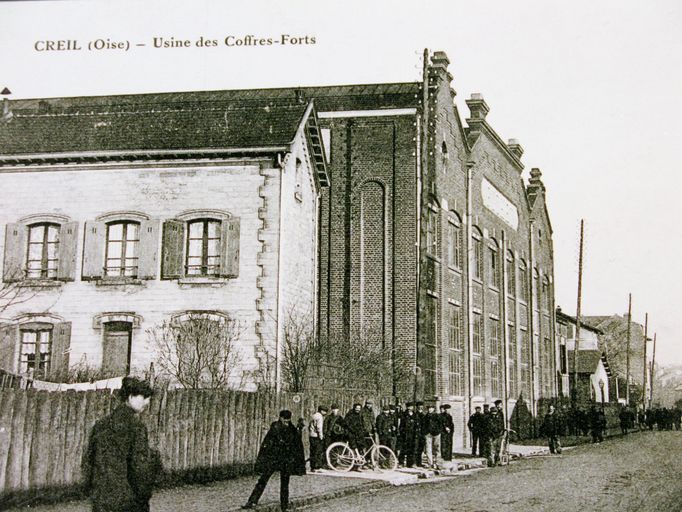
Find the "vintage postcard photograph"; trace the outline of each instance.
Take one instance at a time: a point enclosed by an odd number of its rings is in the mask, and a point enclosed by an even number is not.
[[[0,510],[52,512],[225,512],[238,510],[541,512],[682,510],[682,264],[682,181],[677,154],[682,138],[682,4],[673,0],[640,1],[442,0],[419,2],[378,0],[120,1],[0,1]]]

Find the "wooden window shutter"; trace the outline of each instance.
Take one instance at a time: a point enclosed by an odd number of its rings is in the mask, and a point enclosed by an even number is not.
[[[174,219],[164,221],[163,228],[162,261],[161,270],[161,279],[176,279],[184,276],[184,260],[185,222]]]
[[[18,330],[16,326],[11,324],[2,324],[0,327],[0,368],[1,368],[11,373],[15,373],[16,356],[15,352],[17,343],[17,338]]]
[[[7,224],[6,228],[5,241],[3,271],[3,281],[9,283],[22,281],[25,276],[25,261],[27,252],[26,239],[27,228],[24,224]]]
[[[84,237],[82,278],[85,280],[101,279],[103,274],[104,259],[106,240],[106,225],[104,222],[92,221],[85,222]]]
[[[222,220],[221,241],[221,268],[220,275],[226,277],[238,277],[239,273],[239,258],[240,236],[240,218],[227,218]]]
[[[67,371],[69,367],[69,358],[72,322],[63,322],[54,325],[53,332],[49,372],[49,377],[58,377],[63,372]]]
[[[59,235],[59,253],[58,258],[57,279],[65,281],[74,281],[76,272],[77,248],[78,222],[70,222],[61,225]]]
[[[138,270],[137,277],[141,279],[152,280],[157,278],[159,262],[158,259],[159,253],[158,246],[161,222],[160,219],[149,219],[141,222],[140,226],[139,241],[139,249]]]

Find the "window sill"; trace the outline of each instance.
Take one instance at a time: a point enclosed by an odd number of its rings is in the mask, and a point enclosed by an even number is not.
[[[462,271],[463,270],[459,267],[451,264],[448,264],[447,266],[449,270],[461,275]]]
[[[57,288],[62,286],[65,282],[54,279],[27,279],[18,283],[19,287],[52,288]]]
[[[178,279],[178,284],[183,285],[202,285],[223,286],[228,282],[228,278],[223,277],[205,276],[188,276]]]
[[[96,281],[96,286],[109,286],[132,285],[141,285],[143,284],[142,280],[136,278],[128,277],[106,277]]]

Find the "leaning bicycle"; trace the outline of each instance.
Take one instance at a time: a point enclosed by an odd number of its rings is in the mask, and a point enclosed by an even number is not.
[[[347,472],[356,467],[362,468],[371,465],[374,470],[391,471],[397,469],[398,461],[396,455],[390,448],[384,445],[377,444],[373,437],[366,437],[371,440],[371,446],[362,451],[351,448],[348,442],[334,442],[327,448],[326,455],[328,466],[332,469],[339,472]]]

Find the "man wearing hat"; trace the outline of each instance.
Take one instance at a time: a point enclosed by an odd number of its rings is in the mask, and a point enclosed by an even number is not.
[[[440,414],[436,413],[435,405],[429,404],[423,421],[425,442],[425,449],[429,467],[436,469],[440,455],[441,432],[443,431],[442,420]]]
[[[345,418],[345,422],[347,430],[349,444],[352,449],[362,450],[365,446],[365,430],[362,413],[362,405],[359,403],[355,403],[352,408],[347,414]]]
[[[271,424],[270,428],[264,439],[259,451],[254,470],[261,475],[245,505],[240,508],[245,509],[251,509],[256,506],[271,476],[276,472],[280,471],[280,505],[282,511],[287,511],[289,503],[289,483],[291,475],[306,475],[304,451],[300,433],[291,421],[291,410],[282,410],[279,414],[279,419]]]
[[[150,500],[156,477],[161,473],[162,469],[158,452],[149,448],[147,428],[138,417],[148,407],[153,391],[147,382],[128,376],[123,379],[119,394],[122,404],[106,417],[96,422],[91,431],[87,448],[84,453],[82,463],[82,471],[85,490],[91,496],[93,512],[148,512]]]
[[[505,426],[504,419],[499,407],[495,406],[490,408],[487,433],[489,447],[488,450],[488,466],[493,467],[500,463],[500,456],[502,440],[505,430]]]
[[[425,422],[426,412],[424,408],[424,401],[417,401],[416,404],[417,409],[416,414],[418,418],[420,427],[419,429],[420,433],[418,439],[418,443],[416,448],[415,459],[417,466],[423,466],[423,454],[425,450],[426,442],[426,435]]]
[[[475,406],[475,412],[470,417],[467,424],[471,434],[472,442],[472,456],[484,456],[483,440],[482,438],[486,420],[480,406]]]
[[[481,429],[479,438],[480,448],[480,456],[488,458],[490,454],[490,432],[491,428],[490,409],[490,404],[483,404],[483,418],[481,421]]]
[[[399,455],[399,462],[406,467],[413,467],[415,463],[415,457],[421,431],[421,425],[418,417],[414,409],[414,403],[411,402],[406,404],[406,410],[403,415],[400,422],[400,429],[399,433],[401,449]]]
[[[393,413],[391,414],[389,405],[385,404],[382,408],[382,412],[377,416],[376,423],[376,431],[379,438],[379,444],[388,446],[395,454],[397,430]]]
[[[376,420],[373,408],[373,402],[371,399],[367,399],[364,406],[361,411],[364,433],[363,441],[367,437],[374,437],[376,430]]]
[[[324,467],[324,420],[328,410],[326,406],[319,406],[317,412],[313,414],[309,427],[310,464],[311,472],[315,472]]]
[[[452,461],[453,444],[454,424],[453,419],[449,412],[450,404],[440,404],[440,410],[441,424],[442,428],[441,435],[441,450],[444,461]]]
[[[331,409],[330,415],[325,418],[323,429],[325,442],[326,440],[326,447],[335,442],[347,440],[347,430],[344,418],[340,414],[340,410],[338,404],[332,404],[330,409]]]

